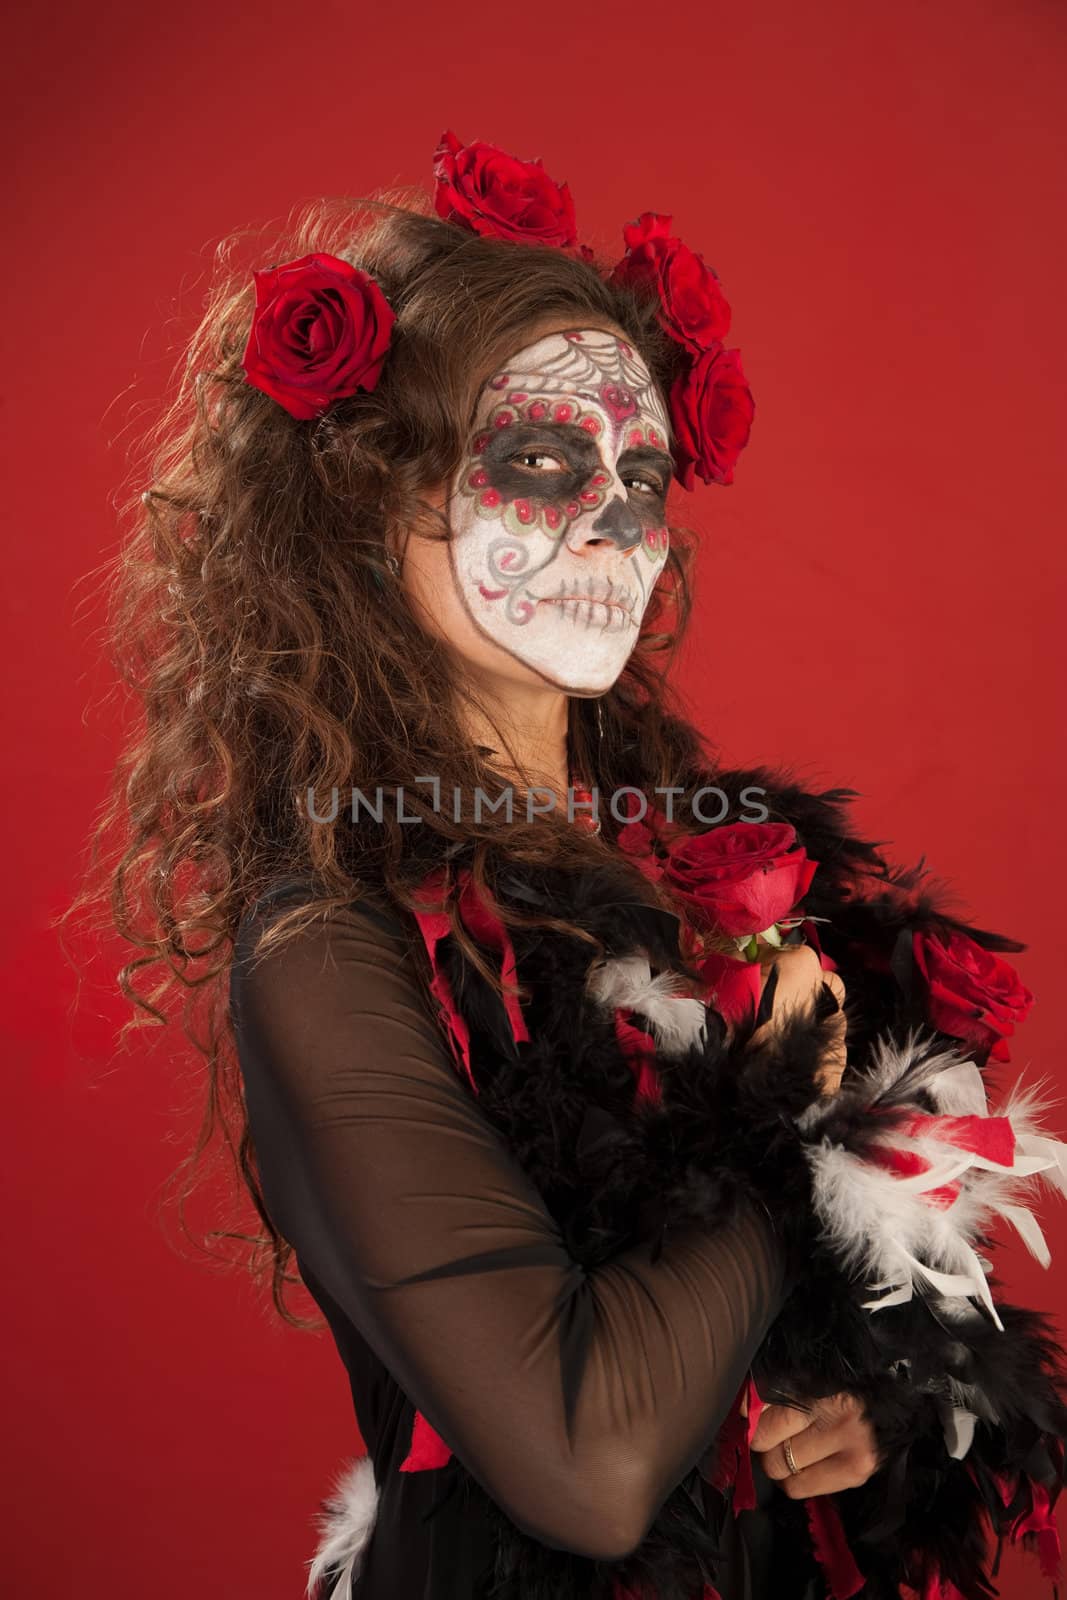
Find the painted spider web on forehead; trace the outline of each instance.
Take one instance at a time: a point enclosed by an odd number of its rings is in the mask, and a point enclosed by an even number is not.
[[[669,423],[657,389],[647,370],[630,345],[610,334],[594,337],[576,330],[555,336],[565,341],[565,348],[539,362],[536,367],[512,366],[495,374],[486,385],[486,393],[518,389],[524,380],[543,393],[573,393],[602,404],[605,384],[617,390],[627,391],[642,410],[658,420],[666,436],[670,436]]]

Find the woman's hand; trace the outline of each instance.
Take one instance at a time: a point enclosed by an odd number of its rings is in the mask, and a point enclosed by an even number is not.
[[[880,1455],[874,1432],[857,1397],[843,1393],[813,1402],[809,1411],[786,1405],[768,1404],[760,1415],[750,1448],[760,1455],[764,1472],[779,1483],[789,1498],[797,1499],[831,1493],[864,1484],[880,1466]]]
[[[783,1015],[798,1008],[809,1009],[813,1015],[816,1000],[823,985],[828,985],[838,1002],[839,1010],[834,1020],[834,1041],[823,1060],[818,1076],[822,1094],[834,1094],[838,1088],[846,1065],[846,1021],[844,1013],[845,987],[838,973],[822,969],[818,954],[810,945],[803,944],[774,950],[762,961],[761,992],[765,989],[772,972],[777,972],[776,986],[773,994],[771,1017],[754,1032],[751,1043],[755,1044],[766,1037],[767,1031],[780,1025]]]

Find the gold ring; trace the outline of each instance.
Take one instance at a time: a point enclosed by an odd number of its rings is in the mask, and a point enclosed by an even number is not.
[[[791,1475],[797,1475],[801,1470],[798,1466],[795,1460],[790,1440],[786,1439],[783,1446],[784,1454],[787,1466]]]

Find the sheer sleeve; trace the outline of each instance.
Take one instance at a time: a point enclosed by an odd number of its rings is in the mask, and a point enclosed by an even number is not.
[[[754,1210],[712,1234],[698,1226],[670,1233],[656,1262],[638,1245],[591,1272],[574,1262],[538,1192],[459,1080],[415,975],[400,924],[386,913],[352,905],[252,962],[253,920],[242,925],[231,973],[231,1012],[265,1202],[276,1226],[461,1462],[521,1529],[546,1544],[598,1559],[619,1559],[637,1546],[676,1484],[711,1446],[783,1294],[783,1263],[768,1220]]]

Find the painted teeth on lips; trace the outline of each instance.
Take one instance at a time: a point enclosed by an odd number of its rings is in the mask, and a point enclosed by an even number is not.
[[[611,602],[575,596],[557,596],[542,598],[538,604],[555,606],[563,617],[568,618],[577,625],[609,631],[620,631],[637,625],[630,608],[621,602]]]
[[[635,595],[627,588],[614,584],[609,579],[590,577],[561,582],[556,594],[536,597],[539,605],[556,605],[563,616],[568,617],[576,624],[617,632],[628,626],[638,627],[634,617]]]

